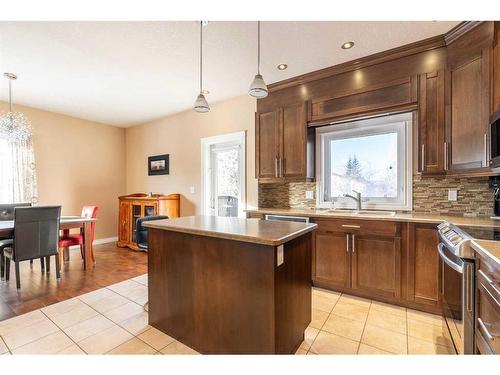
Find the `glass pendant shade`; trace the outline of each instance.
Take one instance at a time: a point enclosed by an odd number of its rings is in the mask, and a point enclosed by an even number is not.
[[[258,98],[264,98],[268,96],[268,90],[266,85],[261,74],[257,74],[251,84],[248,93],[250,96]]]
[[[204,95],[203,94],[199,94],[194,104],[194,110],[197,112],[201,113],[205,113],[209,111],[210,109],[209,105]]]
[[[19,142],[26,142],[31,137],[32,133],[31,123],[30,122],[25,115],[19,112],[11,112],[9,111],[0,117],[0,137],[1,137],[10,141]]]
[[[30,140],[32,135],[32,129],[31,124],[27,117],[22,113],[13,111],[12,107],[12,81],[17,80],[17,75],[10,73],[4,73],[4,77],[9,80],[9,111],[6,113],[0,116],[0,137],[12,142],[26,142]]]

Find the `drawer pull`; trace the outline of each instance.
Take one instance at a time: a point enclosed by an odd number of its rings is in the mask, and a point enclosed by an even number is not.
[[[495,341],[496,338],[498,338],[498,336],[492,335],[487,328],[485,323],[483,322],[481,318],[477,318],[478,324],[480,327],[480,328],[484,333],[487,337],[487,339],[491,341]]]
[[[346,234],[346,253],[349,253],[349,234]]]
[[[486,275],[482,270],[478,270],[478,275],[479,273],[480,277],[484,278],[486,282],[490,285],[497,294],[500,295],[500,290],[497,284]],[[500,304],[500,303],[497,298],[492,296],[491,293],[489,293],[497,303],[498,304]]]
[[[481,286],[488,295],[495,303],[497,307],[500,307],[500,301],[496,298],[495,297],[483,283],[480,282],[480,284]]]
[[[358,225],[353,225],[343,224],[342,227],[344,228],[348,228],[359,229],[362,228]]]

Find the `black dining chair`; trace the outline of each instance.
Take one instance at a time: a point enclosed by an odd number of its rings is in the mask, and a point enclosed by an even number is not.
[[[10,263],[12,260],[15,264],[16,280],[16,287],[20,290],[20,276],[19,263],[23,261],[41,258],[46,258],[46,270],[50,273],[50,257],[55,255],[56,263],[56,277],[60,279],[60,274],[58,254],[58,247],[61,207],[59,206],[44,206],[40,207],[29,207],[15,208],[14,213],[14,237],[12,246],[4,248],[5,279],[8,281],[10,277]]]
[[[157,220],[167,219],[170,217],[163,215],[159,215],[155,216],[149,216],[136,219],[136,242],[138,247],[146,252],[148,249],[148,232],[147,228],[143,226],[144,221],[145,222]]]
[[[31,206],[31,203],[14,203],[12,204],[0,204],[0,221],[9,221],[13,220],[14,214],[14,207],[27,207]],[[7,247],[11,247],[13,242],[13,238],[5,238],[0,240],[0,279],[3,279],[4,275],[4,263],[3,250]],[[43,267],[43,261],[42,264]]]

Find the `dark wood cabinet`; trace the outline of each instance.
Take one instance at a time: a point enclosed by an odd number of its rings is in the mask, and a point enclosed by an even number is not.
[[[444,174],[446,167],[447,145],[445,141],[445,106],[444,102],[445,94],[445,72],[443,70],[421,74],[419,77],[419,99],[418,122],[418,156],[418,170],[424,174]]]
[[[279,170],[278,161],[280,149],[280,131],[279,110],[262,113],[256,113],[256,122],[255,126],[256,136],[256,177],[260,179],[270,179],[279,178]]]
[[[416,224],[408,223],[407,255],[407,299],[412,306],[416,307],[420,306],[434,312],[439,312],[441,304],[440,290],[441,284],[441,274],[440,259],[437,250],[439,241],[437,229],[435,224]]]
[[[352,234],[352,244],[351,248],[352,264],[352,289],[373,296],[379,296],[397,300],[401,294],[401,239],[397,236],[392,237],[376,235],[368,233]]]
[[[389,302],[396,302],[401,296],[401,248],[400,223],[365,220],[323,219],[312,220],[319,226],[314,236],[313,275],[313,283],[318,286],[348,292],[370,298],[380,299]]]
[[[260,182],[304,181],[313,179],[314,165],[312,161],[313,151],[307,144],[314,141],[313,129],[307,129],[307,107],[305,102],[281,106],[270,112],[256,113],[256,176]]]
[[[446,104],[446,141],[450,146],[448,152],[448,169],[452,172],[480,172],[487,173],[489,169],[489,118],[491,110],[490,102],[492,98],[491,84],[492,80],[493,34],[493,22],[484,22],[450,41],[447,47],[448,57],[448,65],[446,77],[446,92],[445,96]]]
[[[313,279],[320,283],[328,285],[333,288],[341,290],[349,288],[350,284],[351,255],[349,249],[350,236],[348,232],[334,231],[325,230],[320,226],[314,236]]]

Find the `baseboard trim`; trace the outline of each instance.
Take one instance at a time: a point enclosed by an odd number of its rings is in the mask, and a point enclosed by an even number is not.
[[[118,237],[111,237],[107,238],[103,238],[99,239],[93,241],[93,245],[98,245],[108,243],[116,242],[118,241]],[[70,246],[70,249],[79,249],[79,245],[74,245],[76,246]]]
[[[103,244],[107,243],[116,242],[118,241],[118,237],[110,237],[106,238],[103,238],[94,240],[93,243],[95,245]]]

